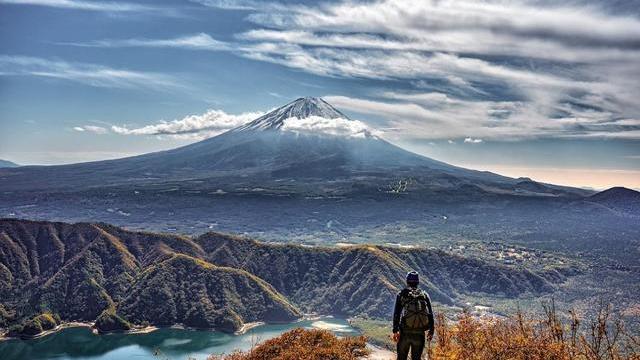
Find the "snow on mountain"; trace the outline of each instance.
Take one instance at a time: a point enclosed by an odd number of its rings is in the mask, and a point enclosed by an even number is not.
[[[18,167],[19,165],[10,161],[6,160],[4,160],[0,159],[0,168],[9,168]]]
[[[261,130],[271,130],[283,128],[285,121],[293,118],[302,119],[313,117],[328,119],[343,119],[348,121],[352,121],[345,115],[322,99],[313,97],[299,98],[292,102],[270,112],[245,125],[238,127],[232,131]]]
[[[232,130],[236,132],[262,130],[275,130],[288,131],[301,134],[307,134],[341,136],[360,138],[376,137],[381,133],[373,129],[363,122],[351,119],[321,98],[309,97],[295,99],[296,100],[270,112],[249,123]]]

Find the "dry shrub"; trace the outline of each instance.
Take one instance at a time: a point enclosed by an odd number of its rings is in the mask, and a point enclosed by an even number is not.
[[[285,333],[278,337],[266,341],[246,352],[237,352],[222,356],[210,356],[208,360],[355,360],[368,354],[365,336],[338,338],[328,330],[309,330],[298,328]]]
[[[561,321],[553,303],[544,307],[545,315],[542,319],[525,317],[521,311],[511,318],[478,319],[465,312],[456,323],[450,322],[440,313],[436,320],[436,340],[427,350],[430,360],[483,360],[488,359],[503,360],[640,360],[640,345],[638,336],[626,332],[622,320],[612,315],[610,306],[601,305],[594,319],[583,327],[582,322],[572,312],[569,321]]]

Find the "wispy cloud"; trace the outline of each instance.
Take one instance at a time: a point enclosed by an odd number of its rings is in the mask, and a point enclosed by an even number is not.
[[[230,45],[224,42],[216,40],[207,34],[203,33],[190,35],[168,39],[147,39],[143,38],[100,40],[82,43],[72,42],[58,43],[62,45],[68,45],[86,47],[119,48],[130,47],[165,48],[178,48],[196,50],[206,50],[213,51],[230,50]]]
[[[82,126],[77,126],[73,127],[73,130],[80,132],[88,132],[101,135],[106,133],[109,131],[105,128],[100,126],[89,125],[86,125]]]
[[[622,119],[611,120],[597,111],[590,113],[584,110],[581,118],[551,118],[540,113],[536,103],[525,101],[492,101],[473,99],[462,100],[442,93],[407,93],[385,92],[372,99],[355,98],[342,96],[327,96],[323,98],[339,108],[353,111],[358,113],[375,115],[386,119],[389,127],[384,136],[393,139],[460,139],[467,142],[479,142],[480,138],[496,140],[512,140],[548,137],[575,137],[640,138],[636,120]],[[454,140],[449,140],[449,144],[454,144]]]
[[[72,9],[89,11],[108,12],[121,13],[144,12],[170,13],[169,9],[165,9],[136,3],[124,2],[94,1],[70,0],[0,0],[0,4],[26,5],[41,6],[66,9]]]
[[[276,9],[283,10],[287,8],[287,6],[276,2],[257,0],[190,0],[191,2],[196,3],[213,8],[227,10],[258,10],[265,11],[271,9]],[[287,5],[290,7],[294,5]]]
[[[203,114],[187,116],[181,119],[177,119],[170,121],[162,121],[158,123],[140,127],[112,126],[111,130],[115,133],[123,135],[155,135],[166,136],[189,139],[202,139],[219,134],[228,130],[244,124],[262,115],[262,113],[253,112],[249,112],[236,115],[227,113],[220,110],[209,110]]]
[[[126,88],[142,88],[160,90],[176,89],[182,87],[177,80],[167,75],[156,73],[112,68],[104,65],[77,63],[33,57],[22,56],[0,55],[0,74],[4,76],[32,76],[58,79],[76,82],[92,86],[101,87]]]
[[[623,122],[632,122],[640,118],[640,106],[631,94],[640,93],[640,40],[640,19],[632,15],[614,15],[596,6],[583,4],[553,5],[523,1],[422,1],[410,6],[400,0],[385,0],[371,3],[345,1],[325,3],[315,6],[295,6],[285,10],[257,8],[248,18],[262,28],[252,29],[236,36],[246,44],[241,49],[241,55],[257,60],[270,62],[323,76],[410,81],[416,88],[403,94],[378,95],[379,100],[341,97],[332,99],[352,109],[385,117],[392,128],[401,127],[406,133],[445,138],[449,136],[466,137],[465,129],[480,130],[473,135],[491,138],[511,138],[557,136],[586,137],[635,137],[638,127]]]
[[[316,8],[299,6],[287,7],[278,12],[275,7],[267,7],[268,11],[257,11],[250,19],[261,25],[293,31],[300,30],[317,33],[342,33],[346,39],[351,33],[360,38],[365,34],[381,35],[389,41],[376,44],[375,36],[371,36],[372,45],[378,47],[383,44],[411,49],[412,44],[418,44],[418,50],[443,51],[460,51],[462,46],[471,45],[471,51],[479,50],[482,54],[491,48],[511,54],[515,49],[530,49],[533,41],[563,43],[571,47],[598,46],[629,48],[637,49],[640,30],[637,19],[630,16],[613,16],[595,6],[587,6],[578,4],[552,5],[528,1],[486,1],[480,2],[468,0],[426,0],[407,6],[403,0],[386,0],[374,2],[353,2],[349,1],[325,3]],[[495,45],[509,45],[501,50]],[[525,41],[521,46],[517,41]],[[541,54],[537,56],[553,56]]]

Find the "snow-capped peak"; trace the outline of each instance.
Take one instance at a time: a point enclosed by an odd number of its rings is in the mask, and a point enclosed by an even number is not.
[[[322,99],[314,97],[299,98],[294,101],[272,111],[247,124],[237,128],[237,131],[250,130],[273,130],[282,128],[284,124],[285,120],[293,118],[304,119],[311,117],[315,117],[327,119],[344,119],[349,120],[349,118],[338,110]]]

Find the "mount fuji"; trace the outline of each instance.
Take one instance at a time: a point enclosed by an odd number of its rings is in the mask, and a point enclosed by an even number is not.
[[[296,181],[295,192],[306,191],[304,183],[317,190],[319,183],[341,184],[339,192],[350,191],[355,182],[374,192],[393,185],[396,180],[410,179],[415,189],[438,189],[464,186],[481,191],[530,193],[551,195],[584,193],[580,190],[546,185],[531,186],[530,180],[514,179],[490,173],[460,168],[407,151],[384,140],[362,122],[351,119],[321,98],[304,97],[278,108],[246,124],[209,139],[175,149],[121,159],[56,166],[32,166],[0,170],[0,187],[9,190],[28,190],[77,189],[119,186],[126,186],[200,180],[221,187],[243,183],[263,187],[276,182]]]

